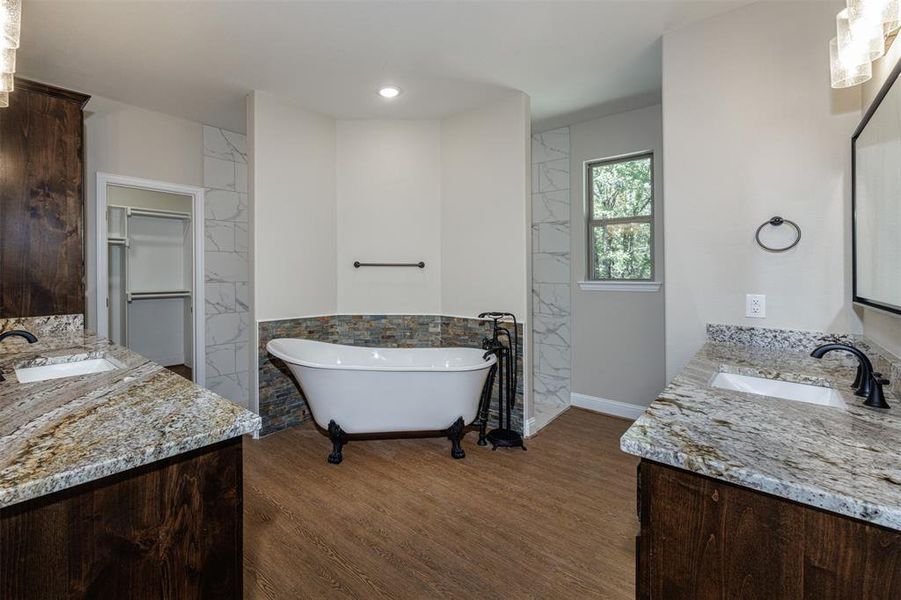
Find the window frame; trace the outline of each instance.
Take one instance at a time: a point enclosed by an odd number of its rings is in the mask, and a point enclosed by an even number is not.
[[[656,202],[655,159],[653,149],[630,154],[589,161],[585,163],[584,175],[586,218],[587,283],[596,283],[627,284],[631,283],[644,284],[656,282]],[[596,167],[639,160],[646,158],[650,160],[651,192],[650,215],[598,219],[594,219],[594,201],[592,179],[592,170]],[[650,246],[651,272],[649,278],[635,279],[600,279],[595,277],[596,269],[596,260],[594,232],[595,228],[599,226],[614,225],[624,223],[648,223],[650,227]]]

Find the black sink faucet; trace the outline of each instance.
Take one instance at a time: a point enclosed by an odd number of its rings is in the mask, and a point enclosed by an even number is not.
[[[853,385],[856,389],[854,394],[864,398],[869,394],[872,384],[873,367],[871,362],[865,354],[854,346],[838,343],[830,343],[818,347],[810,354],[814,358],[820,359],[828,352],[841,350],[852,354],[859,360],[858,367],[857,376]]]
[[[9,337],[22,337],[30,344],[37,342],[37,338],[31,333],[27,331],[23,330],[11,330],[4,332],[0,333],[0,342]],[[0,382],[5,381],[2,372],[0,372]]]
[[[23,330],[11,330],[4,332],[0,333],[0,342],[1,342],[8,337],[21,337],[27,340],[31,344],[37,342],[37,338],[31,333],[27,331]]]
[[[890,408],[885,400],[882,387],[890,382],[883,378],[881,373],[874,372],[872,363],[865,354],[854,346],[838,343],[830,343],[818,347],[811,353],[812,357],[819,359],[829,352],[839,350],[853,354],[859,361],[857,373],[853,387],[855,387],[855,395],[866,398],[864,405],[879,408]]]

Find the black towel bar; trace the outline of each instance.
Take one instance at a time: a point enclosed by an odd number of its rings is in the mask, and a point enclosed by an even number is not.
[[[425,263],[421,261],[417,263],[363,263],[356,260],[353,264],[354,268],[367,267],[415,267],[421,269],[425,269]]]

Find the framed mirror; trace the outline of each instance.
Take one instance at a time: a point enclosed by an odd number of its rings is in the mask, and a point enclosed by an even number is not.
[[[852,192],[853,302],[901,315],[901,84],[896,83],[901,72],[901,61],[899,61],[864,116],[852,139]]]

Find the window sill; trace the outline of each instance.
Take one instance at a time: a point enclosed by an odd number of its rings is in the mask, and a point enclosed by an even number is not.
[[[662,286],[662,282],[656,281],[578,281],[579,288],[583,291],[625,292],[659,292]]]

